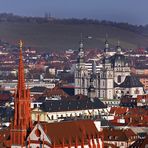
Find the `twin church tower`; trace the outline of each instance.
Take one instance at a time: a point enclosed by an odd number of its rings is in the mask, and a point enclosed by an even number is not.
[[[75,66],[75,75],[74,73],[75,79],[75,95],[80,94],[82,94],[90,97],[91,98],[96,97],[101,99],[110,100],[116,98],[118,95],[115,87],[125,81],[126,76],[130,75],[130,68],[125,57],[122,53],[120,45],[118,44],[115,55],[111,56],[108,55],[109,48],[109,44],[107,40],[105,42],[105,47],[101,64],[100,65],[96,65],[96,61],[93,61],[93,63],[87,63],[86,64],[84,56],[85,57],[82,40],[80,43],[79,53],[78,56],[77,63]]]

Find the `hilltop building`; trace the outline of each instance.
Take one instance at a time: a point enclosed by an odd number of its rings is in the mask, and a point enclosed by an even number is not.
[[[92,97],[97,97],[101,99],[108,100],[118,99],[125,95],[131,95],[135,97],[138,95],[143,95],[144,93],[143,86],[139,79],[133,75],[131,75],[131,71],[128,62],[128,60],[124,55],[120,46],[120,42],[116,48],[116,53],[112,56],[111,57],[108,53],[109,49],[109,44],[107,40],[105,42],[105,47],[103,56],[102,60],[102,64],[98,65],[97,66],[95,60],[92,64],[90,63],[86,63],[85,60],[85,55],[83,47],[83,43],[81,40],[80,45],[79,52],[77,62],[75,66],[74,77],[75,75],[75,95],[80,94],[86,95]]]

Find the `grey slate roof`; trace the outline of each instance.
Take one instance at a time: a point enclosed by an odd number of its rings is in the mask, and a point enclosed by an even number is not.
[[[114,83],[114,87],[119,87],[119,86],[115,81]]]
[[[36,87],[32,87],[30,90],[30,92],[43,92],[48,88],[40,86],[34,86]]]
[[[143,87],[143,84],[139,81],[138,77],[137,77],[133,75],[129,75],[131,76],[126,76],[126,77],[123,83],[120,84],[119,87],[127,88],[138,87]]]
[[[75,95],[74,94],[74,88],[70,88],[66,87],[68,88],[65,87],[60,88],[66,93],[71,96]]]
[[[95,109],[106,108],[106,107],[103,102],[102,102],[97,98],[94,99],[94,101],[89,100],[91,99],[85,98],[83,99],[78,99],[80,100],[75,99],[71,99],[55,100],[48,100],[44,101],[42,105],[41,104],[41,109],[46,112],[52,112],[67,111],[83,110],[88,109]]]

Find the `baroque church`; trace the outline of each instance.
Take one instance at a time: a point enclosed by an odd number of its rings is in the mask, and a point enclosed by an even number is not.
[[[117,47],[116,48],[116,53],[112,56],[109,55],[109,44],[107,40],[105,42],[105,47],[102,60],[101,61],[99,65],[96,65],[96,61],[93,61],[93,63],[89,63],[85,62],[85,53],[83,47],[83,42],[81,41],[78,55],[77,62],[75,65],[74,77],[75,81],[75,95],[80,94],[82,94],[90,97],[95,97],[106,100],[118,99],[122,97],[123,96],[128,95],[133,97],[137,97],[137,95],[141,95],[144,94],[143,86],[142,84],[137,77],[131,74],[130,67],[128,63],[128,60],[123,53],[119,43]]]

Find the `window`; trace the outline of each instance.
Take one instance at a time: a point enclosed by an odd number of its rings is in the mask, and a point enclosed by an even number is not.
[[[102,84],[103,83],[102,85],[105,86],[105,82],[103,80]]]
[[[121,83],[121,76],[119,74],[117,79],[118,83]]]
[[[139,94],[139,90],[137,88],[135,91],[135,94]]]

